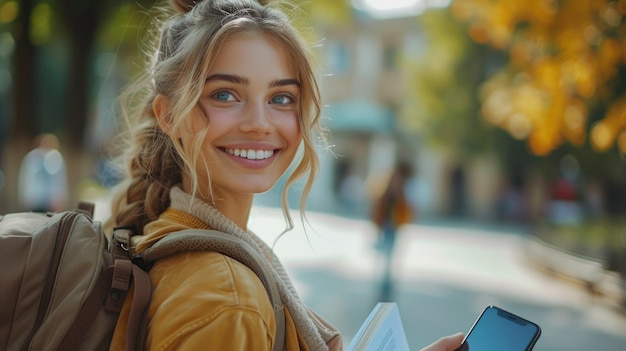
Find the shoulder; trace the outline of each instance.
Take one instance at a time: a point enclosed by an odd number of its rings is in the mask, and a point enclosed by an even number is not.
[[[199,302],[223,305],[248,305],[252,307],[262,309],[265,305],[270,306],[266,291],[257,275],[243,263],[217,252],[199,251],[195,252],[187,252],[162,259],[156,262],[150,273],[154,286],[155,298],[159,298],[162,292],[171,298],[175,297],[194,300]],[[207,291],[212,293],[207,295]]]
[[[236,260],[216,252],[197,251],[179,254],[157,261],[149,273],[153,284],[153,295],[149,313],[150,319],[149,332],[157,339],[193,338],[200,330],[207,339],[216,333],[233,333],[235,324],[251,335],[264,340],[275,331],[274,313],[265,289],[260,280],[248,267]]]

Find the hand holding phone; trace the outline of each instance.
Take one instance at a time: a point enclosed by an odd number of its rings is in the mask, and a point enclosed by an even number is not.
[[[541,329],[537,324],[495,306],[488,306],[481,314],[474,324],[465,338],[461,346],[457,351],[529,351],[533,348],[541,333]]]

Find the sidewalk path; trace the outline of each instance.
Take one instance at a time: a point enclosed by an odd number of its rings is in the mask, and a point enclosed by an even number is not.
[[[626,315],[604,299],[594,297],[575,285],[555,279],[536,269],[528,259],[526,249],[527,239],[519,234],[477,229],[464,229],[457,227],[412,225],[405,228],[400,234],[394,264],[397,291],[395,301],[399,304],[411,347],[417,351],[440,336],[467,330],[484,307],[490,304],[497,305],[535,321],[542,326],[543,334],[534,350],[574,351],[624,350],[626,343]],[[373,247],[375,236],[374,228],[368,222],[315,213],[308,213],[309,224],[303,228],[298,212],[294,214],[295,228],[278,240],[275,250],[294,279],[297,288],[305,302],[336,325],[343,333],[346,346],[376,302],[381,259]],[[279,209],[254,208],[249,227],[271,244],[285,226]]]

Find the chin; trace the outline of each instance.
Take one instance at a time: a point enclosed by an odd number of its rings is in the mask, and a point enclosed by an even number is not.
[[[223,184],[233,192],[237,192],[243,194],[262,194],[267,192],[273,188],[277,184],[279,177],[271,176],[267,173],[261,176],[245,177],[233,177],[227,180],[227,184]]]
[[[243,194],[244,193],[253,194],[262,194],[267,192],[272,189],[273,185],[273,184],[269,185],[251,185],[246,187],[246,189],[242,189]]]

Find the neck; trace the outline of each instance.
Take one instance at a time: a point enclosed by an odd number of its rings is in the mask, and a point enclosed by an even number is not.
[[[218,210],[225,216],[245,231],[247,231],[247,225],[253,200],[253,195],[242,195],[235,198],[230,197],[230,198],[223,197],[216,195],[219,199],[219,200],[213,202],[214,207]]]
[[[226,191],[222,189],[215,189],[212,194],[206,194],[202,191],[196,192],[195,196],[214,207],[232,222],[245,231],[247,231],[247,225],[253,201],[253,194],[245,194]],[[182,187],[185,192],[192,195],[192,188],[189,181],[183,181]]]

